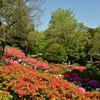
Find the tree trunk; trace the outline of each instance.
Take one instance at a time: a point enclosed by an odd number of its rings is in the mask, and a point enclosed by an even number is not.
[[[71,64],[70,59],[68,62],[68,65],[70,68]]]
[[[91,53],[90,58],[90,62],[92,63],[93,62],[93,58]]]
[[[29,41],[25,40],[25,53],[27,56],[28,46],[28,42]]]
[[[2,42],[2,48],[0,56],[0,61],[2,61],[5,49],[5,42]]]

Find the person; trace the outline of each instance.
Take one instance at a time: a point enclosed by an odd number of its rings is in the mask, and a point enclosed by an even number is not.
[[[82,83],[78,81],[73,81],[75,85],[80,86],[78,87],[82,87]]]
[[[35,64],[31,67],[36,70],[37,68],[36,64]]]
[[[21,63],[21,59],[19,59],[17,60],[20,65]]]

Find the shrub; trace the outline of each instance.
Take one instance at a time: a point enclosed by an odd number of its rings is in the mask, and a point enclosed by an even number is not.
[[[39,57],[36,59],[43,62],[43,58],[41,57]]]
[[[61,73],[63,74],[69,70],[65,67],[61,67],[63,68],[60,68]]]
[[[53,74],[61,74],[61,72],[59,68],[51,68],[53,69],[49,69],[49,72]]]
[[[86,66],[87,69],[91,69],[93,67],[93,63],[87,63]]]
[[[12,100],[13,98],[13,96],[8,92],[0,90],[0,100]]]
[[[73,63],[73,66],[80,66],[80,64],[78,63]]]
[[[74,69],[74,71],[73,69],[71,73],[75,73],[80,74],[80,71],[78,69]]]
[[[16,65],[10,66],[10,65],[8,66],[0,67],[0,80],[1,84],[2,84],[0,88],[1,90],[1,94],[7,94],[6,97],[5,96],[1,96],[1,98],[3,97],[1,100],[5,100],[4,97],[7,98],[7,100],[13,100],[12,99],[12,95],[14,98],[14,100],[47,100],[80,100],[92,100],[90,99],[96,100],[100,100],[97,98],[100,98],[100,93],[98,92],[82,92],[77,88],[80,88],[76,86],[72,83],[70,83],[65,80],[61,78],[57,78],[53,75],[48,73],[46,74],[42,73],[42,74],[37,72],[30,67],[25,67],[20,65]],[[58,71],[59,73],[58,69],[56,69],[56,73]],[[10,92],[11,94],[11,95],[9,94]]]
[[[45,60],[43,62],[48,64],[48,62],[49,61]]]

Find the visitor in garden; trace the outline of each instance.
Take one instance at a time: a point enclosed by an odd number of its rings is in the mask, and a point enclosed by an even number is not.
[[[18,59],[18,63],[21,64],[21,59]]]
[[[35,64],[31,67],[36,70],[37,68],[36,64]]]

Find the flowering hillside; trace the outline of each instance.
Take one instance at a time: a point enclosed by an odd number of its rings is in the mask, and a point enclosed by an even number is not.
[[[24,52],[22,52],[22,51],[15,48],[9,47],[7,48],[6,48],[4,56],[4,61],[5,59],[6,63],[13,64],[19,64],[27,66],[32,66],[32,67],[36,66],[36,68],[41,68],[43,70],[48,70],[49,69],[49,65],[46,63],[40,61],[34,58],[30,58],[25,56]]]
[[[16,49],[11,48],[7,50],[6,51],[4,56],[5,62],[6,60],[6,65],[0,67],[0,100],[92,100],[90,99],[96,100],[100,100],[100,92],[96,91],[92,91],[90,92],[85,90],[85,89],[74,84],[71,79],[73,78],[74,79],[77,81],[77,80],[79,77],[79,75],[77,73],[73,72],[74,73],[70,73],[66,72],[64,77],[57,77],[58,74],[62,74],[60,70],[62,68],[63,68],[60,64],[59,67],[54,68],[50,68],[50,67],[47,63],[39,61],[39,60],[32,58],[25,57],[25,55],[23,52]],[[44,73],[41,73],[37,72],[37,69],[41,69],[44,70]],[[35,69],[32,65],[36,66]],[[80,81],[81,79],[83,83],[83,81],[81,78]],[[87,79],[84,80],[87,81]],[[66,79],[63,78],[65,77]],[[67,82],[70,81],[72,82]],[[18,54],[17,52],[18,50]],[[45,71],[46,69],[46,73]],[[91,84],[91,81],[90,82]]]
[[[86,100],[92,100],[90,99],[96,100],[100,100],[97,98],[100,98],[100,93],[96,92],[83,92],[80,88],[76,86],[72,83],[70,83],[65,80],[61,78],[57,78],[53,75],[48,73],[49,74],[42,74],[35,71],[37,70],[35,70],[30,67],[25,67],[20,65],[16,65],[10,66],[10,65],[8,66],[0,67],[0,90],[3,91],[7,92],[14,98],[18,98],[15,100],[30,100],[28,99],[37,100]],[[0,98],[2,98],[3,94],[2,92],[1,96],[2,95]]]

